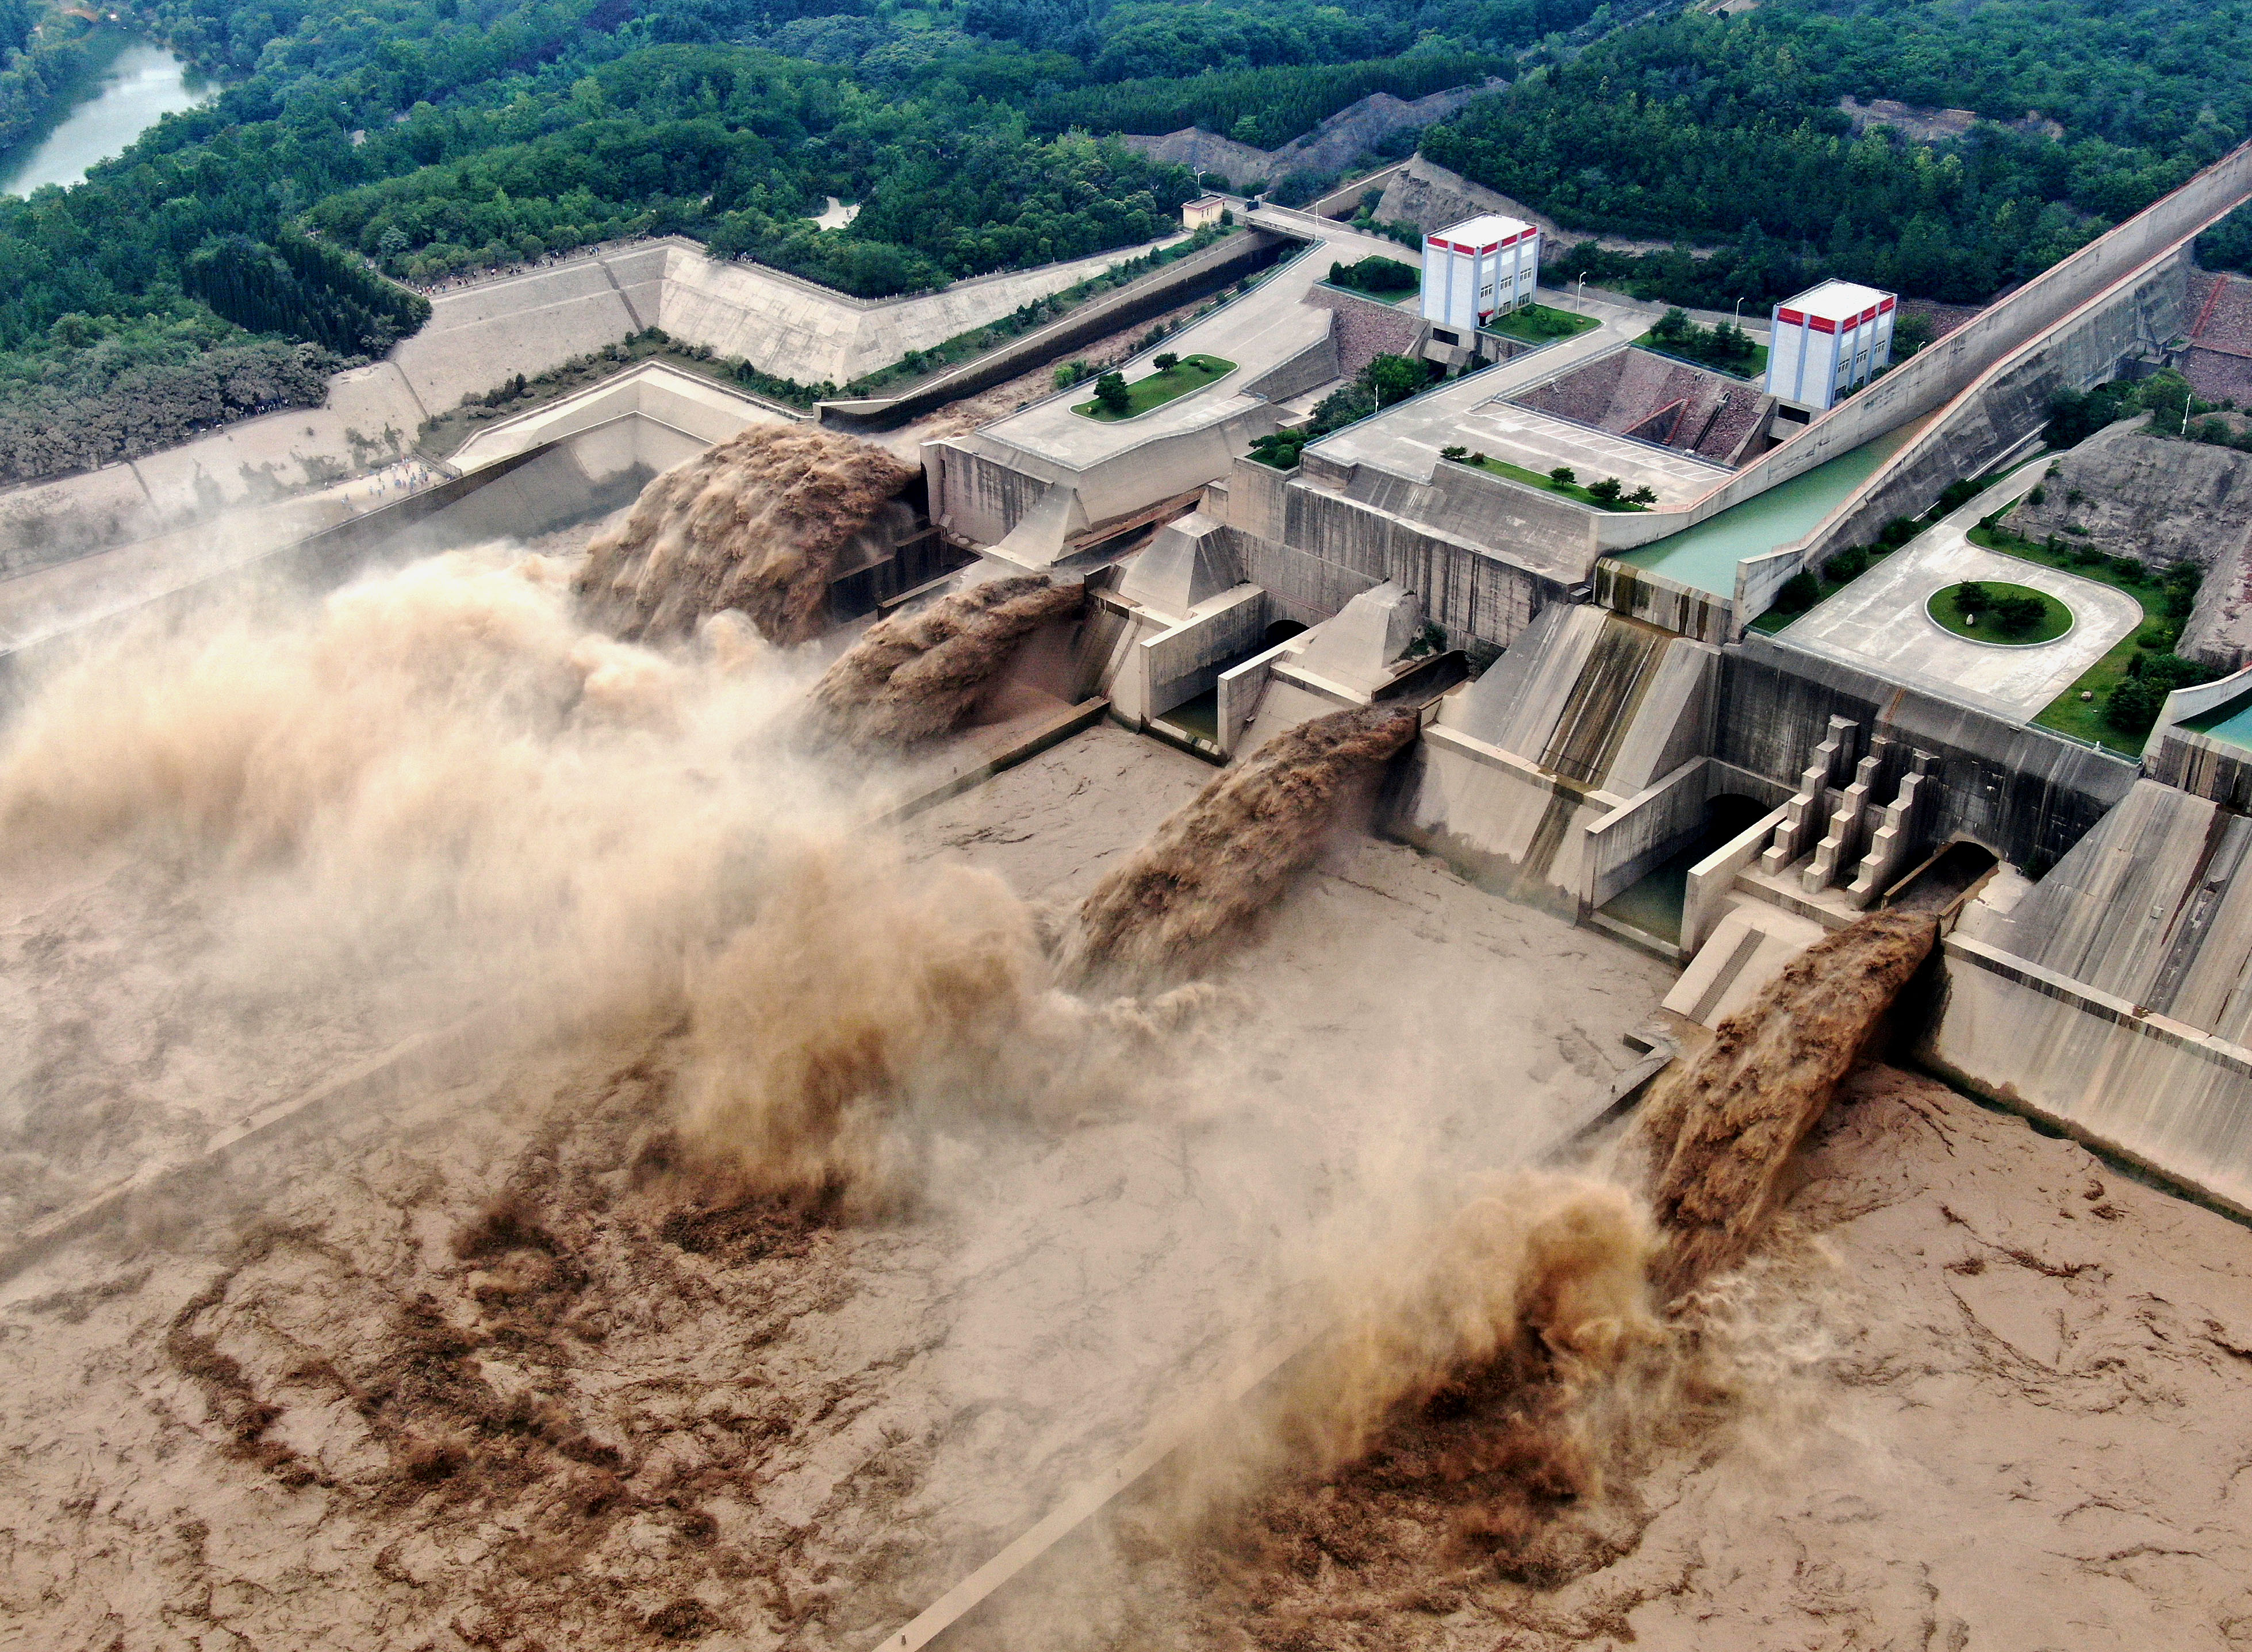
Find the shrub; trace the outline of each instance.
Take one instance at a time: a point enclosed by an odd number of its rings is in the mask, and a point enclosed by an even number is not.
[[[1846,584],[1866,571],[1870,562],[1867,551],[1861,546],[1850,546],[1831,557],[1824,566],[1824,573],[1832,584]]]
[[[2168,618],[2186,619],[2193,611],[2196,595],[2201,581],[2200,572],[2193,564],[2179,561],[2166,569],[2160,580],[2165,591],[2165,613]]]
[[[1790,579],[1779,590],[1773,606],[1780,612],[1797,614],[1810,609],[1820,598],[1819,582],[1811,572],[1803,569]]]
[[[1361,382],[1374,394],[1377,407],[1387,406],[1412,397],[1430,382],[1424,364],[1405,357],[1387,353],[1377,355],[1359,376]]]
[[[2106,701],[2106,720],[2127,733],[2146,733],[2154,724],[2168,693],[2176,689],[2210,681],[2220,673],[2199,662],[2169,653],[2137,653],[2130,660],[2130,676],[2112,691]]]
[[[2021,635],[2033,630],[2042,623],[2047,614],[2047,606],[2039,597],[2028,595],[2009,595],[1998,600],[1992,604],[1991,614],[1995,625],[2007,635]]]
[[[1130,410],[1131,399],[1123,375],[1116,371],[1102,373],[1096,381],[1095,397],[1102,408],[1115,414],[1123,414]]]
[[[1946,515],[1977,496],[1980,489],[1977,482],[1969,479],[1959,479],[1949,484],[1942,490],[1934,513],[1935,517]]]
[[[1626,496],[1629,503],[1647,505],[1657,503],[1658,496],[1654,490],[1646,484],[1639,487]]]
[[[1177,353],[1169,351],[1160,353],[1155,357],[1153,364],[1158,372],[1169,372],[1179,364],[1180,358]]]
[[[1588,484],[1585,489],[1589,497],[1604,505],[1613,505],[1621,502],[1624,492],[1623,483],[1616,476],[1609,476]]]
[[[1442,449],[1441,455],[1442,459],[1459,462],[1467,457],[1468,449],[1461,446],[1450,446]]]
[[[2165,695],[2139,677],[2130,677],[2113,687],[2105,702],[2105,718],[2111,725],[2127,733],[2146,733],[2153,726]]]
[[[1548,473],[1550,482],[1560,488],[1569,487],[1576,482],[1576,472],[1569,466],[1557,466]]]

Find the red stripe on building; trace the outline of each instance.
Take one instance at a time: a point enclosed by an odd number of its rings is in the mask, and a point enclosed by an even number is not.
[[[1887,296],[1883,299],[1878,308],[1880,312],[1888,312],[1894,309],[1895,305],[1895,301],[1893,297]]]
[[[1809,318],[1806,324],[1813,330],[1828,334],[1834,334],[1838,330],[1838,323],[1829,319],[1817,316]]]
[[[1800,312],[1784,309],[1777,311],[1777,320],[1782,323],[1795,325],[1804,325],[1806,317]]]

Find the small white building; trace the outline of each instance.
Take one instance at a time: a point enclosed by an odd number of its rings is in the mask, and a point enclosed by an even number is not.
[[[1227,209],[1227,202],[1219,196],[1208,195],[1186,202],[1182,208],[1184,227],[1192,232],[1220,222]]]
[[[1816,411],[1825,411],[1889,364],[1896,297],[1858,283],[1831,279],[1774,309],[1765,389],[1780,400]]]
[[[1496,314],[1509,312],[1533,300],[1537,287],[1540,258],[1540,234],[1535,226],[1505,216],[1489,214],[1465,220],[1426,237],[1421,266],[1421,316],[1438,326],[1470,334]]]

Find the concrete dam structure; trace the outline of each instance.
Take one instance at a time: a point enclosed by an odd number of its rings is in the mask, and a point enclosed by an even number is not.
[[[1424,705],[1424,726],[1387,791],[1383,826],[1494,887],[1656,949],[1684,968],[1668,1009],[1710,1026],[1816,938],[1879,906],[1933,912],[1949,929],[1925,1050],[1940,1071],[2252,1209],[2252,1074],[2208,983],[2243,973],[2224,937],[2242,796],[2193,798],[2120,753],[2045,727],[2035,716],[2137,619],[2104,587],[2047,580],[2081,622],[2055,655],[2006,659],[1950,642],[1922,610],[1966,527],[2026,492],[2049,397],[2165,365],[2190,330],[2193,237],[2252,192],[2252,151],[2239,150],[1922,353],[1809,419],[1666,365],[1627,337],[1640,317],[1603,316],[1582,336],[1474,370],[1307,446],[1296,469],[1278,471],[1243,452],[1348,377],[1344,305],[1288,265],[1202,329],[1268,340],[1263,373],[1104,431],[1058,399],[1014,420],[926,448],[935,522],[954,543],[1007,566],[1080,570],[1089,584],[1112,717],[1229,761],[1307,717],[1406,692]],[[1849,646],[1827,612],[1763,635],[1746,630],[1791,573],[1899,517],[1923,518],[1943,486],[1986,475],[1988,489],[1910,544],[1852,622],[1894,647]],[[1532,480],[1559,464],[1643,488],[1646,509],[1607,510]],[[2148,980],[2117,962],[2151,925],[2181,927]],[[2163,892],[2090,876],[2107,857],[2164,861]]]
[[[461,472],[318,532],[81,558],[17,581],[1,608],[11,1575],[30,1634],[222,1600],[242,1635],[858,1649],[1764,1642],[1786,1608],[1833,1638],[1983,1645],[2030,1593],[2145,1586],[2114,1561],[2158,1518],[2117,1489],[2215,1457],[2203,1421],[2242,1399],[2252,1237],[2149,1184],[2252,1216],[2252,670],[2175,692],[2139,752],[2097,692],[2179,640],[2183,582],[2144,575],[2185,559],[2179,524],[2113,513],[2101,559],[2012,538],[2044,480],[2047,391],[2172,364],[2189,235],[2252,187],[2240,154],[1920,357],[1818,413],[1640,344],[1650,310],[1605,301],[1540,348],[1481,329],[1464,341],[1320,272],[1374,249],[1351,230],[1261,210],[1256,232],[1296,249],[1124,371],[1168,380],[1123,411],[1082,387],[865,440],[666,364],[495,421],[458,451]],[[2243,1592],[2228,1455],[2166,1509],[2171,1609],[2187,1576],[2232,1612]],[[1803,611],[1762,615],[1771,578],[1881,513],[1913,518]],[[1298,428],[1380,354],[1447,369],[1422,392],[1297,446]],[[2040,1521],[2072,1526],[2070,1567],[2048,1524],[2003,1531],[2025,1561],[2001,1605],[1934,1534]],[[1969,585],[2021,584],[2059,610],[2036,635],[1981,635]],[[316,1567],[215,1593],[205,1555],[267,1557],[317,1526]],[[739,278],[644,248],[670,303],[728,295]],[[1881,1576],[1831,1569],[1792,1596],[1812,1520]]]

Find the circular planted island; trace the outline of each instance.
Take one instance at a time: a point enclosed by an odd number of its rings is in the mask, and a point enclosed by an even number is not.
[[[2054,641],[2071,630],[2075,619],[2070,607],[2052,595],[2024,586],[1999,581],[1961,582],[1932,593],[1926,610],[1934,621],[1954,634],[1983,643],[1999,646],[2032,646]]]

